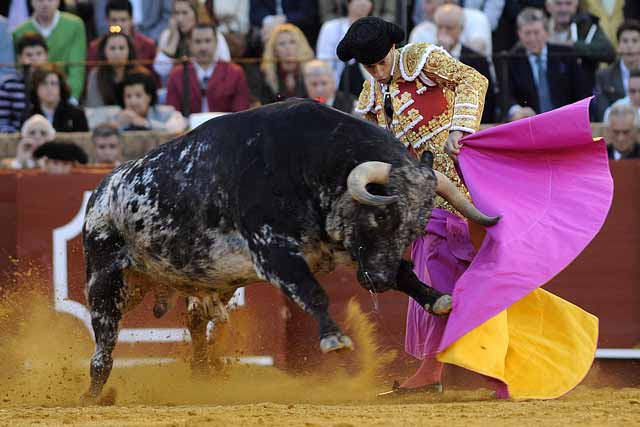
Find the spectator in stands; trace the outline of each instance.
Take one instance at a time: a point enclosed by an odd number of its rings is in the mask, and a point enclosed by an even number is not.
[[[187,124],[184,117],[170,105],[157,105],[157,97],[155,81],[152,75],[145,70],[139,69],[134,72],[126,75],[120,86],[121,111],[112,118],[112,124],[121,130],[151,130],[164,131],[170,133],[178,133],[184,131]]]
[[[508,113],[509,120],[515,120],[551,110],[576,101],[581,98],[580,87],[578,80],[578,65],[572,48],[568,46],[563,46],[547,43],[547,18],[541,10],[532,8],[526,8],[518,16],[518,34],[521,44],[516,46],[511,52],[514,56],[508,62],[506,79],[507,83],[505,90],[510,106]]]
[[[491,26],[488,19],[482,11],[468,8],[464,8],[464,29],[460,37],[462,43],[476,51],[488,57],[492,54],[492,47]],[[409,42],[427,42],[435,44],[437,41],[437,29],[435,23],[430,21],[424,21],[413,29],[409,38]],[[446,3],[458,4],[458,1],[450,1],[440,0],[431,5],[439,3],[438,7]]]
[[[9,30],[12,31],[29,18],[29,17],[32,12],[32,8],[29,0],[5,0],[0,3],[0,15],[7,17],[8,21]]]
[[[71,104],[69,100],[71,96],[70,89],[65,80],[63,73],[53,64],[45,64],[34,69],[31,78],[29,88],[29,96],[31,104],[31,108],[25,117],[30,117],[35,114],[40,114],[46,117],[48,120],[58,132],[84,132],[88,131],[88,125],[86,117],[83,110]]]
[[[640,116],[637,109],[630,105],[614,105],[611,110],[606,125],[605,135],[608,145],[608,154],[610,159],[616,160],[640,158],[640,148],[638,142],[638,128],[640,125]]]
[[[162,32],[158,44],[158,48],[154,63],[154,69],[161,77],[164,82],[173,67],[175,60],[189,56],[189,38],[194,27],[199,23],[211,23],[211,18],[206,11],[197,0],[174,0],[173,7],[173,13],[169,23],[169,27]],[[217,38],[216,58],[225,61],[230,61],[230,52],[223,35],[218,31]]]
[[[612,108],[618,105],[631,105],[637,109],[640,114],[640,69],[635,69],[630,71],[629,76],[627,80],[627,96],[616,101],[605,111],[604,116],[604,122],[608,121],[608,117]]]
[[[26,120],[21,129],[21,138],[16,148],[16,157],[12,159],[3,159],[2,165],[14,169],[28,169],[37,167],[37,163],[33,156],[34,150],[46,142],[54,140],[56,134],[55,130],[43,115],[36,114]]]
[[[337,45],[342,39],[353,22],[360,18],[370,15],[372,11],[373,5],[372,0],[347,0],[346,16],[326,21],[322,26],[318,38],[316,50],[316,57],[329,63],[333,69],[336,82],[338,82],[342,73],[345,64],[338,59],[336,52]]]
[[[231,57],[235,58],[244,56],[246,51],[247,39],[250,27],[249,22],[249,0],[228,0],[224,1],[214,1],[210,13],[217,28],[223,34],[230,51]],[[209,5],[209,2],[204,3]]]
[[[85,105],[88,107],[98,107],[118,104],[118,85],[123,81],[125,74],[134,69],[135,65],[128,61],[134,61],[136,57],[135,47],[131,38],[123,32],[117,31],[109,33],[101,38],[98,48],[98,60],[108,62],[108,65],[100,65],[94,68],[89,72]]]
[[[434,19],[437,30],[437,44],[441,46],[451,54],[454,58],[475,69],[487,78],[489,83],[486,95],[482,120],[483,123],[493,123],[495,120],[495,84],[491,75],[489,62],[482,54],[466,46],[461,41],[461,37],[465,25],[464,12],[462,8],[453,4],[446,4],[439,7],[435,13]]]
[[[320,22],[322,23],[326,23],[331,20],[338,19],[348,14],[349,5],[349,1],[341,0],[318,0],[318,7]],[[371,0],[372,6],[371,15],[374,16],[380,17],[390,22],[396,22],[396,0]]]
[[[187,65],[189,82],[188,89],[189,109],[185,108],[184,101],[185,97],[184,76],[184,68],[182,64],[175,66],[170,75],[167,87],[167,104],[171,105],[186,115],[202,112],[235,112],[249,109],[249,91],[244,71],[239,65],[224,61],[216,60],[215,56],[217,40],[217,32],[211,24],[197,24],[192,31],[189,49],[193,56]]]
[[[606,109],[615,101],[624,97],[628,92],[628,82],[630,71],[640,67],[640,22],[634,20],[625,21],[618,29],[617,34],[618,45],[617,48],[619,59],[610,66],[604,69],[599,70],[596,74],[596,85],[595,92],[597,96],[596,103],[596,120],[602,121]]]
[[[458,4],[462,7],[466,8],[475,9],[482,11],[488,19],[492,31],[496,30],[504,9],[506,0],[460,0]],[[414,23],[418,24],[424,21],[433,22],[433,16],[436,10],[443,2],[440,0],[415,0],[414,5],[413,14],[412,18]],[[517,3],[512,1],[511,3]]]
[[[154,41],[158,41],[160,34],[168,25],[171,14],[172,0],[136,0],[132,2],[132,13],[133,23],[137,30]],[[94,6],[94,17],[98,34],[102,35],[107,33],[110,25],[106,10],[106,5],[109,0],[93,0]]]
[[[30,71],[32,66],[40,65],[46,63],[48,59],[46,40],[37,32],[30,32],[23,35],[18,41],[16,46],[18,66],[15,74],[5,76],[0,79],[0,133],[11,133],[16,132],[20,129],[24,116],[24,112],[29,109],[28,103],[26,83],[30,77]]]
[[[265,27],[272,28],[284,23],[289,23],[294,25],[302,31],[310,44],[314,45],[316,41],[319,28],[317,5],[317,0],[250,0],[250,22],[252,27],[257,28],[260,33]],[[269,38],[270,34],[265,34],[264,40]]]
[[[14,69],[10,66],[14,61],[14,54],[13,45],[8,27],[8,23],[7,19],[0,15],[0,65],[0,78],[6,75],[14,74]]]
[[[518,41],[516,25],[517,17],[522,10],[531,7],[544,10],[546,0],[506,0],[497,28],[494,29],[493,36],[493,52],[503,52],[511,50]]]
[[[62,70],[68,77],[68,82],[71,89],[71,95],[78,101],[84,89],[85,78],[86,40],[84,23],[76,16],[72,14],[58,11],[60,0],[31,0],[34,11],[32,17],[17,28],[13,34],[14,44],[27,32],[38,32],[43,35],[47,43],[50,62],[62,62]]]
[[[572,48],[579,58],[580,63],[581,93],[586,94],[592,94],[595,87],[595,73],[601,63],[612,63],[615,59],[615,49],[600,26],[598,18],[590,14],[578,11],[578,0],[546,0],[546,7],[551,17],[549,24],[549,42],[554,44],[567,46]]]
[[[617,28],[621,25],[624,20],[623,5],[626,2],[623,0],[580,0],[581,10],[590,14],[598,18],[598,22],[607,37],[610,41],[614,41],[616,36]]]
[[[310,98],[326,104],[349,114],[353,113],[355,98],[350,95],[337,90],[337,86],[334,78],[333,71],[329,64],[321,60],[311,60],[304,65],[303,69],[304,81],[307,93]]]
[[[263,105],[291,97],[307,97],[302,74],[302,65],[313,58],[313,52],[301,30],[293,24],[281,24],[274,29],[265,47],[261,62],[262,82],[259,96]]]
[[[130,0],[109,0],[106,4],[105,11],[109,30],[105,36],[99,37],[91,42],[88,51],[88,61],[95,61],[99,59],[99,46],[101,42],[108,33],[114,31],[112,27],[119,27],[121,32],[131,38],[135,47],[135,58],[140,61],[149,61],[143,65],[151,71],[153,71],[153,67],[152,63],[156,55],[156,45],[154,40],[140,32],[135,30],[133,22],[133,9]],[[93,66],[86,67],[90,70]]]
[[[94,151],[94,163],[99,164],[110,165],[116,167],[122,163],[122,137],[117,127],[107,123],[104,123],[97,126],[92,133],[92,140]]]
[[[47,142],[36,149],[33,155],[35,159],[42,159],[42,169],[49,174],[61,175],[71,173],[73,167],[79,164],[86,164],[88,160],[88,156],[81,147],[73,143],[57,141]]]

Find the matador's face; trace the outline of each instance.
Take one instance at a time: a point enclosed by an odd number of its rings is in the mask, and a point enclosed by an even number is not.
[[[383,59],[378,62],[374,64],[362,64],[368,73],[372,75],[375,80],[381,83],[387,83],[391,76],[393,65],[395,58],[395,44],[389,52]]]

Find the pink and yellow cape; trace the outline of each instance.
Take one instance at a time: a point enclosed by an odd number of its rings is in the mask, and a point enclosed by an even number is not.
[[[580,254],[602,227],[612,202],[613,188],[604,140],[593,140],[588,116],[589,98],[554,111],[481,131],[465,138],[459,158],[459,165],[475,205],[486,214],[503,216],[496,226],[487,229],[487,234],[470,266],[457,282],[453,296],[453,307],[439,348],[438,359],[497,379],[507,384],[511,398],[555,398],[571,390],[585,377],[594,359],[598,334],[598,319],[580,308],[540,288],[551,280]]]

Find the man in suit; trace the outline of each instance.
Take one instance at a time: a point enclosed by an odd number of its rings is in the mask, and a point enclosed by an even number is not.
[[[605,130],[605,136],[608,143],[608,153],[610,159],[616,160],[640,158],[640,146],[638,143],[638,127],[640,124],[640,116],[636,108],[631,105],[620,104],[612,107],[608,116],[607,127]]]
[[[515,120],[551,110],[576,101],[582,98],[580,91],[579,74],[575,53],[572,47],[560,46],[547,43],[547,18],[541,10],[532,8],[526,8],[518,15],[517,22],[520,43],[511,52],[513,56],[509,58],[507,68],[508,76],[502,80],[508,85],[505,89],[508,102],[507,119]]]
[[[172,0],[135,0],[132,2],[133,10],[133,22],[137,30],[157,43],[160,33],[168,26],[172,11]],[[94,17],[98,34],[103,35],[108,32],[109,25],[106,14],[106,5],[109,0],[94,0]]]
[[[624,21],[617,31],[617,35],[618,45],[617,50],[619,59],[610,66],[597,72],[596,77],[596,85],[595,92],[597,96],[596,103],[596,120],[602,121],[606,110],[610,106],[616,101],[624,97],[628,94],[628,83],[630,72],[640,67],[640,22],[633,20]]]
[[[171,72],[167,85],[167,96],[166,103],[172,106],[186,116],[192,113],[205,112],[235,112],[249,109],[249,91],[244,71],[239,65],[215,59],[217,39],[216,30],[213,26],[202,23],[196,25],[192,31],[189,46],[192,57],[187,65],[188,84],[184,85],[184,76],[183,65],[176,65]],[[188,105],[184,104],[188,98]]]
[[[446,4],[438,7],[434,15],[434,20],[436,27],[437,44],[441,46],[451,54],[454,58],[475,69],[488,79],[489,84],[485,99],[485,104],[482,119],[482,123],[493,123],[495,120],[495,85],[491,74],[489,62],[482,54],[468,47],[461,43],[461,36],[464,30],[465,18],[464,11],[460,6],[453,4]]]
[[[579,0],[546,0],[546,7],[551,17],[549,24],[549,41],[554,44],[572,47],[578,56],[578,60],[580,67],[581,90],[586,94],[592,94],[595,86],[595,73],[601,63],[609,64],[615,60],[615,49],[599,23],[599,18],[588,13],[578,11]]]
[[[305,87],[309,98],[313,99],[326,104],[334,108],[349,114],[353,113],[355,99],[351,95],[337,90],[335,79],[332,68],[327,62],[320,60],[312,60],[305,64],[303,70],[303,75]]]

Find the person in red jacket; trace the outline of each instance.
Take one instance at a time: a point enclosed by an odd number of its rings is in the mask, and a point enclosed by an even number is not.
[[[188,80],[188,91],[185,95],[184,80],[184,65],[176,65],[171,72],[167,85],[167,96],[166,103],[173,106],[187,116],[192,113],[205,112],[235,112],[249,109],[249,91],[244,72],[239,65],[215,59],[216,45],[216,32],[213,26],[206,24],[198,24],[192,31],[189,48],[192,56],[187,66]],[[189,105],[184,105],[187,98]]]
[[[106,6],[106,14],[109,27],[120,27],[120,30],[115,30],[115,32],[122,32],[131,38],[135,47],[135,55],[137,60],[144,61],[143,66],[150,70],[156,79],[156,83],[159,83],[153,67],[153,62],[156,55],[156,45],[154,40],[135,30],[133,23],[132,6],[129,0],[109,0]],[[87,55],[87,61],[95,61],[99,59],[99,47],[100,41],[106,36],[101,36],[90,43]],[[93,66],[90,62],[86,70],[90,70]]]

